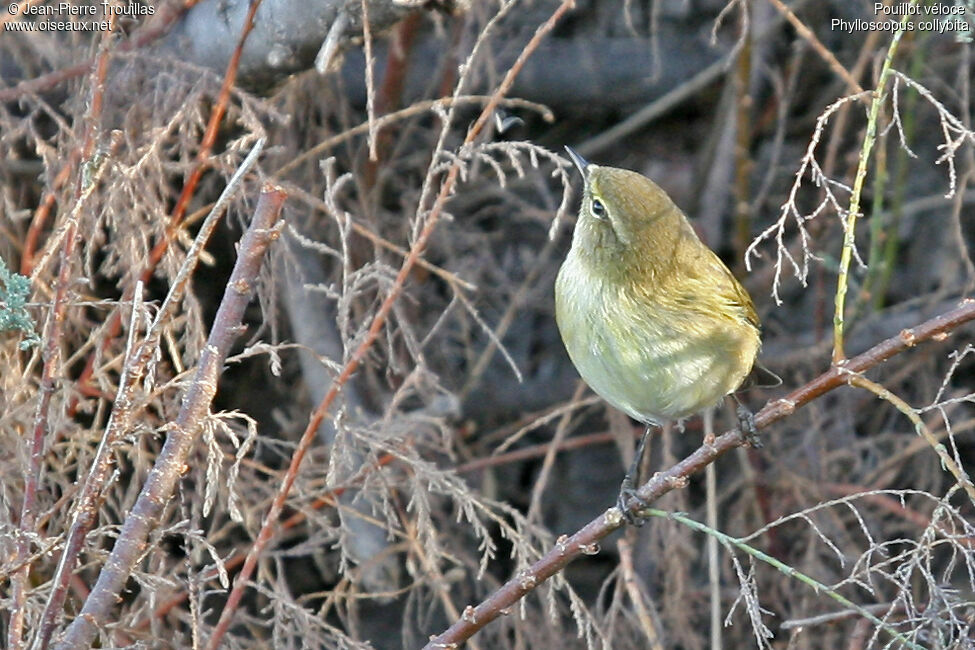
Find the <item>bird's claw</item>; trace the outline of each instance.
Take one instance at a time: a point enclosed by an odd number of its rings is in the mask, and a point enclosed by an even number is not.
[[[631,477],[627,475],[622,482],[617,502],[617,506],[625,519],[631,525],[638,527],[642,527],[646,522],[646,518],[641,514],[641,510],[649,505],[640,497],[635,488]],[[641,508],[636,510],[632,510],[628,507],[628,503],[631,499],[635,500],[640,504]]]
[[[758,436],[754,414],[746,407],[742,404],[738,404],[736,411],[739,424],[739,429],[744,440],[753,448],[762,448],[763,444]]]

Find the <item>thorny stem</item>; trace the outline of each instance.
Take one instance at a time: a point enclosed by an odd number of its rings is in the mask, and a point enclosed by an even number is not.
[[[486,625],[504,614],[523,597],[581,555],[592,552],[603,538],[624,525],[625,519],[618,508],[614,507],[607,510],[571,536],[560,538],[558,545],[529,567],[521,571],[477,606],[465,609],[465,615],[439,636],[431,637],[424,650],[440,650],[457,647]],[[821,375],[782,398],[769,402],[755,417],[755,429],[763,429],[791,415],[799,408],[848,382],[850,372],[861,373],[928,339],[943,340],[948,333],[975,319],[975,300],[966,299],[959,307],[883,341],[862,354],[848,360],[843,370],[834,366]],[[626,505],[634,513],[674,489],[686,486],[689,478],[729,451],[747,444],[740,431],[731,430],[718,437],[709,445],[704,445],[676,465],[656,474],[637,491],[637,496]]]
[[[229,595],[223,611],[207,646],[211,650],[217,649],[230,625],[258,559],[273,537],[275,526],[296,478],[303,459],[315,438],[319,427],[344,386],[356,371],[379,336],[395,303],[403,291],[406,281],[424,250],[442,215],[444,206],[452,192],[460,171],[459,161],[450,167],[424,223],[390,289],[375,315],[362,341],[352,354],[313,413],[292,457],[288,470],[262,524],[261,528]],[[574,4],[574,0],[564,0],[547,21],[540,26],[507,73],[475,122],[470,128],[462,146],[468,146],[474,142],[515,80],[528,58],[559,20]],[[444,130],[449,129],[450,119],[444,121]],[[422,214],[422,202],[416,214]]]
[[[645,514],[657,517],[672,519],[716,539],[727,548],[733,546],[753,557],[772,566],[787,576],[796,579],[811,587],[818,593],[824,593],[844,606],[854,610],[861,616],[867,619],[885,631],[897,640],[913,650],[924,650],[923,647],[912,642],[865,608],[851,601],[827,585],[818,581],[737,538],[732,537],[714,528],[703,524],[681,514],[654,509],[647,509]]]
[[[844,318],[845,300],[848,289],[848,274],[855,244],[855,227],[860,208],[860,200],[872,149],[876,139],[877,126],[880,108],[885,99],[885,90],[895,53],[904,31],[904,27],[910,16],[910,12],[906,12],[893,36],[885,58],[871,102],[866,130],[850,199],[850,206],[844,222],[844,238],[835,297],[834,326],[834,344],[832,358],[834,365],[843,362],[846,358],[844,350]],[[917,4],[918,0],[911,0],[911,6]]]

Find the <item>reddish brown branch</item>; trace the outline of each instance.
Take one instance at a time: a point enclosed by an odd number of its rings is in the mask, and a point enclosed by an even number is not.
[[[77,180],[73,207],[66,217],[65,234],[61,248],[55,294],[46,327],[43,370],[40,385],[40,394],[34,420],[28,465],[25,475],[24,494],[19,525],[20,536],[17,542],[17,563],[26,559],[30,555],[29,535],[35,532],[38,483],[42,473],[45,443],[48,439],[50,406],[62,368],[61,359],[62,332],[68,304],[68,288],[73,282],[71,274],[78,237],[78,223],[83,209],[96,187],[104,166],[104,161],[96,163],[93,157],[103,102],[104,85],[115,24],[114,14],[110,20],[110,27],[102,35],[97,63],[92,75],[88,119],[80,156],[90,164],[90,175],[81,174]],[[22,647],[25,617],[26,595],[31,563],[25,562],[12,577],[13,599],[8,630],[8,647],[12,650]]]
[[[468,607],[463,617],[438,636],[432,637],[425,648],[429,650],[457,647],[486,625],[500,616],[525,595],[583,554],[591,554],[601,540],[624,524],[623,514],[613,506],[570,537],[560,539],[556,547],[493,593],[477,607]],[[930,339],[941,340],[958,327],[975,319],[975,301],[967,298],[959,307],[882,342],[839,367],[831,367],[828,371],[782,398],[770,402],[756,415],[755,426],[761,430],[785,418],[815,399],[849,382],[851,375],[864,372],[916,344]],[[686,486],[690,476],[700,471],[728,451],[747,444],[739,430],[732,430],[715,439],[712,445],[704,445],[672,467],[655,475],[638,490],[637,497],[627,504],[628,510],[634,513],[674,489]]]
[[[228,629],[258,560],[274,535],[276,525],[295,480],[304,457],[315,439],[320,425],[344,386],[357,370],[382,331],[394,304],[402,293],[407,279],[420,258],[443,213],[443,207],[452,193],[460,171],[460,164],[456,161],[451,166],[421,230],[386,296],[374,317],[362,341],[352,354],[313,413],[292,457],[288,470],[264,520],[260,531],[236,580],[207,647],[211,650],[218,648],[224,635]],[[547,21],[540,26],[507,73],[478,118],[468,131],[463,146],[474,142],[504,96],[508,92],[527,59],[564,14],[574,5],[573,0],[564,0]],[[445,131],[451,122],[448,118],[444,124]],[[422,204],[417,212],[418,217],[423,213]]]
[[[185,216],[190,201],[209,162],[210,155],[218,134],[218,130],[227,111],[232,89],[236,81],[243,47],[254,26],[254,18],[262,0],[251,0],[239,38],[227,67],[221,87],[198,151],[196,164],[186,180],[167,224],[164,238],[160,240],[149,254],[149,262],[142,275],[143,282],[149,282],[155,269],[174,237]]]
[[[209,158],[230,99],[231,91],[236,80],[242,51],[247,38],[254,26],[254,18],[262,0],[251,0],[241,33],[225,73],[221,88],[200,144],[196,163],[184,183],[183,188],[169,217],[163,238],[159,240],[149,253],[147,262],[138,277],[145,285],[150,283],[158,265],[183,222],[190,201],[209,162]],[[97,390],[90,386],[97,354],[93,351],[89,356],[84,369],[79,377],[78,384],[82,393],[102,396]],[[115,311],[110,318],[105,338],[99,343],[103,352],[121,332],[121,311]],[[132,296],[129,290],[124,298]],[[187,8],[193,5],[187,1]]]
[[[21,261],[20,274],[30,276],[33,270],[34,262],[34,253],[48,217],[56,201],[57,193],[64,185],[74,171],[79,152],[75,151],[56,176],[51,187],[45,194],[35,212],[25,238]]]

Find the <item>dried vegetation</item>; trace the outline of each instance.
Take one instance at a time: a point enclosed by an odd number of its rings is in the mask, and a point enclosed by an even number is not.
[[[221,75],[155,50],[142,30],[166,21],[120,19],[113,32],[0,36],[0,257],[28,283],[0,269],[0,624],[7,647],[238,647],[407,648],[468,638],[471,648],[699,648],[734,647],[797,648],[973,648],[975,578],[973,456],[972,230],[975,169],[971,44],[949,32],[846,32],[832,20],[872,19],[873,3],[821,2],[580,2],[475,1],[451,14],[423,8],[384,31],[357,28],[362,44],[325,75],[310,71],[255,90],[232,61]],[[551,290],[570,231],[573,177],[561,145],[571,144],[596,161],[646,171],[666,187],[748,285],[764,321],[763,362],[783,383],[742,393],[759,414],[764,449],[745,448],[734,432],[703,448],[700,418],[655,437],[646,471],[659,517],[623,532],[610,507],[638,430],[579,385],[553,325]],[[371,2],[346,3],[353,25],[369,24]],[[708,490],[701,469],[713,467],[716,490]]]

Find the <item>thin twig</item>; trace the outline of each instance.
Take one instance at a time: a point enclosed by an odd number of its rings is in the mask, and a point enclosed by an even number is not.
[[[797,629],[833,623],[854,618],[858,618],[862,616],[861,612],[855,609],[845,610],[846,611],[833,612],[805,618],[786,620],[781,623],[780,628],[784,630]],[[881,603],[870,605],[862,606],[861,609],[874,614],[885,614],[899,607],[893,603]]]
[[[495,339],[489,341],[473,366],[464,385],[457,395],[462,401],[479,385],[483,374],[500,345],[494,341],[503,339],[508,330],[520,313],[529,292],[546,266],[552,253],[559,242],[556,238],[550,238],[535,258],[531,268],[512,297],[505,311],[494,330]]]
[[[851,384],[865,389],[891,404],[912,421],[916,432],[927,442],[939,457],[943,466],[953,475],[975,505],[975,488],[970,477],[949,454],[945,447],[929,429],[915,409],[911,407],[901,398],[881,385],[858,374],[851,374],[849,380]]]
[[[489,95],[456,95],[454,96],[416,102],[410,106],[376,118],[372,124],[377,131],[398,122],[432,110],[452,109],[458,106],[473,104],[485,104],[493,98]],[[301,165],[319,156],[356,136],[369,132],[371,124],[369,120],[326,139],[291,159],[272,174],[272,178],[281,179]],[[503,98],[500,102],[502,106],[520,108],[535,111],[547,122],[553,122],[555,117],[551,110],[544,105],[517,98]]]
[[[542,466],[534,483],[526,519],[530,521],[540,516],[543,495],[553,466],[558,449],[558,445],[564,440],[568,432],[572,414],[572,410],[567,410],[559,420],[551,445],[544,458]],[[587,387],[584,382],[579,381],[570,403],[575,403],[581,398]]]
[[[402,294],[406,281],[424,250],[443,213],[443,208],[455,185],[460,171],[459,164],[454,161],[442,183],[438,194],[425,219],[417,219],[423,224],[389,291],[376,313],[360,344],[353,352],[312,414],[293,455],[281,485],[264,519],[260,530],[229,595],[208,646],[212,650],[218,647],[231,622],[259,558],[273,537],[277,521],[297,476],[300,465],[316,437],[318,429],[343,387],[357,370],[382,331],[394,304]],[[478,118],[470,128],[462,146],[471,145],[486,125],[504,96],[508,92],[527,59],[564,14],[574,5],[573,0],[564,0],[546,22],[541,25],[507,73]],[[442,147],[452,120],[445,118],[438,148]],[[424,200],[422,196],[417,215],[423,215]],[[437,165],[436,157],[431,163],[431,169]]]
[[[367,0],[361,0],[362,22],[364,45],[367,100],[367,120],[369,127],[367,138],[368,142],[369,160],[373,162],[378,161],[377,145],[378,133],[375,123],[376,118],[374,69],[375,63],[372,44],[373,40],[369,21]]]
[[[78,223],[89,199],[97,188],[112,152],[95,151],[99,131],[98,124],[101,117],[110,50],[114,38],[115,18],[113,14],[109,22],[109,29],[103,33],[91,81],[91,96],[81,156],[86,161],[76,182],[75,201],[62,227],[65,234],[62,242],[55,293],[46,323],[40,391],[30,443],[29,461],[24,479],[24,493],[19,524],[16,561],[28,557],[30,550],[30,537],[35,534],[37,492],[45,456],[45,445],[48,441],[50,410],[58,379],[64,372],[62,365],[63,326],[69,301],[69,288],[73,283],[71,275],[75,251],[79,238]],[[31,565],[26,563],[12,577],[12,597],[11,615],[8,627],[8,648],[15,650],[22,647],[25,620],[27,588]]]
[[[321,47],[314,60],[314,67],[319,73],[323,75],[327,74],[338,60],[336,56],[343,35],[349,21],[349,16],[344,7],[340,8],[328,31]]]
[[[267,184],[263,189],[255,210],[253,221],[240,242],[239,255],[214,321],[207,343],[201,352],[195,376],[186,390],[178,416],[170,426],[166,441],[145,481],[139,496],[126,518],[114,547],[81,611],[67,629],[57,648],[61,650],[69,650],[89,647],[117,601],[120,593],[145,547],[147,537],[160,518],[185,467],[187,457],[196,445],[209,412],[217,387],[217,382],[229,349],[243,330],[242,316],[254,292],[265,252],[270,244],[278,238],[281,229],[275,227],[287,195],[278,188]]]
[[[643,589],[633,565],[633,543],[625,536],[618,541],[617,546],[619,551],[621,576],[624,586],[637,614],[637,618],[644,633],[649,650],[664,650],[653,612],[647,606],[648,597]]]
[[[780,0],[769,0],[772,5],[791,23],[800,36],[810,44],[814,50],[847,85],[858,93],[862,93],[863,89],[855,77],[840,63],[829,49],[824,46],[810,29],[797,17],[793,11]]]
[[[573,147],[584,157],[592,155],[604,150],[620,140],[644,127],[658,117],[667,113],[723,76],[729,65],[740,52],[736,49],[705,68],[683,83],[637,111],[606,131]],[[767,37],[775,33],[781,22],[781,17],[773,20],[758,34],[753,37],[753,43],[761,42]],[[798,0],[797,5],[805,4],[806,0]]]
[[[352,230],[377,246],[394,253],[403,258],[409,256],[409,251],[391,242],[387,239],[377,234],[359,222],[349,218],[348,222]],[[455,290],[463,289],[469,291],[475,291],[479,288],[456,274],[420,258],[416,264],[434,275],[438,276]],[[300,186],[290,183],[281,183],[282,186],[294,200],[304,202],[315,209],[330,215],[331,211],[325,201],[313,195]],[[298,235],[292,228],[292,235]]]

